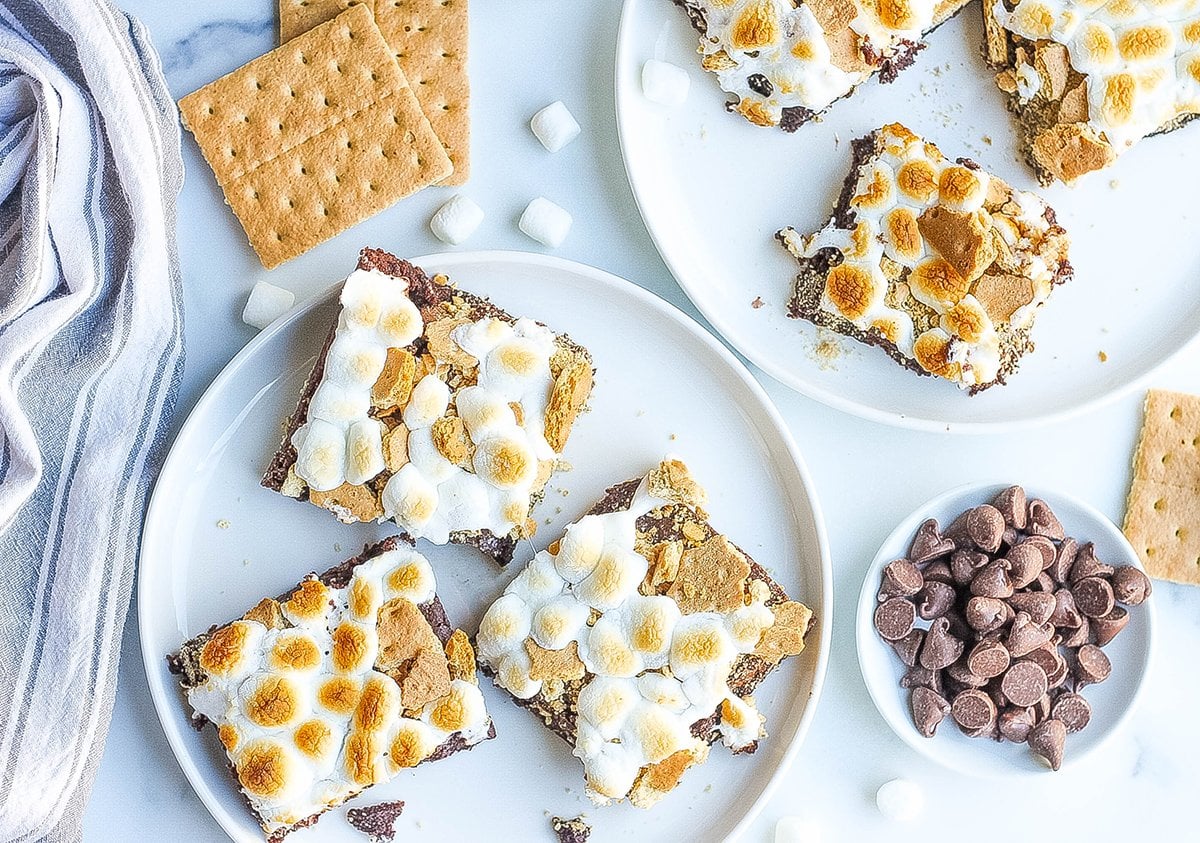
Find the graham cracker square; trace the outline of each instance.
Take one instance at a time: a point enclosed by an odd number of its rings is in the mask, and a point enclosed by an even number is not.
[[[373,12],[376,22],[410,82],[424,111],[454,165],[454,172],[439,183],[446,185],[464,184],[469,176],[469,158],[470,123],[469,112],[470,88],[467,63],[469,34],[468,0],[279,0],[280,40],[284,43],[355,6],[366,6]]]
[[[1180,583],[1200,585],[1200,396],[1151,389],[1146,397],[1144,421],[1134,460],[1134,476],[1127,503],[1124,531],[1151,576]]]
[[[264,266],[273,268],[448,175],[453,167],[366,5],[356,5],[342,14],[182,99],[179,104],[185,126],[191,131]]]

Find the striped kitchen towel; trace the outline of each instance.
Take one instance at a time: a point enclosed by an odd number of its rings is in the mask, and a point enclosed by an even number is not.
[[[182,373],[182,298],[175,244],[175,203],[183,179],[176,111],[143,26],[102,0],[0,0],[0,840],[78,840],[87,795],[102,753],[114,697],[121,634],[128,607],[147,492],[159,466]]]

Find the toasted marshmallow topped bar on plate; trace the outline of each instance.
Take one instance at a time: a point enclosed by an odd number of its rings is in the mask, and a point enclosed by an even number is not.
[[[1024,153],[1044,185],[1057,179],[1070,184],[1084,174],[1103,169],[1145,136],[1175,129],[1200,113],[1200,2],[1187,0],[984,0],[988,62],[999,71],[996,84],[1009,95],[1010,108],[1018,115]]]
[[[264,599],[241,618],[189,640],[167,660],[184,688],[196,727],[215,726],[242,792],[271,841],[317,821],[319,815],[409,767],[443,758],[495,736],[477,681],[475,656],[466,634],[452,627],[437,596],[435,576],[427,560],[396,537],[366,548],[363,554],[319,575],[311,575],[279,599]]]
[[[789,227],[776,233],[779,240],[800,263],[788,314],[884,349],[896,362],[919,373],[940,376],[973,394],[1005,381],[1033,345],[1030,334],[1036,314],[1055,287],[1071,277],[1067,234],[1057,223],[1053,209],[1033,193],[1016,190],[967,159],[947,160],[937,148],[899,124],[890,124],[853,143],[853,165],[830,223],[817,233],[805,237]]]
[[[792,132],[878,71],[883,82],[893,81],[898,72],[911,65],[917,52],[925,46],[920,39],[963,7],[967,0],[890,0],[885,4],[858,0],[672,0],[684,9],[699,34],[703,68],[717,75],[721,88],[736,98],[727,107],[757,126],[777,126]]]
[[[604,498],[560,538],[538,554],[486,612],[476,639],[481,665],[521,705],[537,713],[552,730],[568,742],[583,763],[587,794],[599,805],[628,798],[634,805],[648,809],[677,785],[685,770],[706,760],[711,745],[720,741],[735,752],[753,752],[766,731],[752,694],[759,684],[784,658],[800,654],[813,615],[807,607],[791,600],[765,570],[709,523],[702,509],[706,494],[679,460],[666,460],[645,476],[609,488]]]
[[[516,541],[535,532],[530,510],[540,498],[592,389],[593,364],[586,350],[532,319],[513,317],[484,299],[454,287],[445,276],[428,277],[421,269],[380,250],[365,249],[356,270],[341,287],[339,318],[306,384],[282,444],[262,481],[263,485],[330,510],[345,523],[392,520],[411,537],[473,545],[503,564],[510,560]]]

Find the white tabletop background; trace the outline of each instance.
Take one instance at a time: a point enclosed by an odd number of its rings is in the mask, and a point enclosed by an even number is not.
[[[962,832],[974,839],[1084,839],[1091,836],[1184,839],[1195,834],[1195,782],[1200,781],[1200,657],[1200,591],[1158,582],[1154,588],[1160,624],[1154,667],[1142,705],[1128,727],[1080,769],[999,783],[963,778],[929,763],[893,735],[873,708],[858,670],[853,637],[855,603],[863,574],[879,544],[896,522],[926,499],[963,481],[994,479],[1056,487],[1088,500],[1120,524],[1129,480],[1129,462],[1141,415],[1141,392],[1075,420],[1016,434],[967,437],[912,432],[865,422],[829,409],[762,377],[808,461],[825,511],[833,559],[835,606],[831,663],[814,725],[794,765],[746,839],[768,842],[780,816],[804,816],[826,841],[873,839],[920,840]],[[465,190],[487,211],[486,221],[462,249],[541,249],[517,230],[516,221],[528,200],[542,194],[574,214],[574,229],[557,253],[628,278],[697,316],[655,251],[636,209],[622,165],[613,110],[613,63],[620,4],[614,0],[475,0],[471,9],[472,177]],[[184,136],[186,182],[178,211],[186,309],[187,366],[176,425],[223,366],[254,334],[239,318],[246,294],[262,278],[293,290],[301,301],[343,276],[364,243],[412,256],[442,249],[425,224],[451,189],[425,191],[268,275],[248,247],[229,250],[224,243],[244,241],[192,139]],[[88,840],[224,839],[174,762],[151,703],[138,647],[135,611],[130,611],[109,741],[85,818]],[[276,46],[276,0],[209,0],[205,3],[117,0],[147,24],[177,98]],[[528,119],[540,106],[562,98],[584,128],[581,138],[551,157],[527,130]],[[873,807],[878,785],[898,775],[919,782],[928,800],[924,817],[906,826],[887,822]],[[1152,385],[1200,392],[1200,351],[1194,348],[1156,376]],[[910,73],[939,63],[936,41]]]

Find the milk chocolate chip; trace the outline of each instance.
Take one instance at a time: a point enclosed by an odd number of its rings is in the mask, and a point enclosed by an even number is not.
[[[951,709],[950,703],[938,693],[924,686],[916,686],[912,691],[910,702],[914,724],[921,735],[928,738],[934,737],[937,728]]]
[[[1123,566],[1116,569],[1111,579],[1115,600],[1128,605],[1137,605],[1141,603],[1150,595],[1152,588],[1150,581],[1143,572],[1133,566]]]
[[[972,542],[978,549],[987,553],[994,553],[998,550],[1005,527],[1005,519],[997,508],[988,504],[984,504],[968,511],[966,521],[966,531]]]
[[[965,611],[967,623],[975,630],[981,634],[985,634],[996,630],[1002,627],[1012,619],[1014,613],[1012,607],[1007,603],[997,598],[983,597],[971,597],[967,603]]]
[[[915,564],[906,559],[899,559],[889,563],[883,570],[883,581],[880,592],[881,600],[890,597],[909,597],[918,593],[924,584],[923,576]]]
[[[1002,491],[993,499],[992,504],[1001,514],[1005,523],[1016,530],[1024,530],[1027,523],[1027,501],[1024,489],[1020,486],[1012,486]]]
[[[940,694],[944,691],[941,670],[930,670],[918,664],[905,673],[900,682],[902,688],[909,689],[920,687],[926,687]]]
[[[988,679],[972,672],[967,662],[961,659],[948,667],[945,672],[950,679],[959,686],[970,688],[981,688],[988,684]]]
[[[1039,664],[1028,660],[1015,663],[1005,673],[1001,682],[1001,690],[1011,704],[1023,707],[1030,706],[1037,702],[1048,690],[1047,674]]]
[[[1127,624],[1129,619],[1127,611],[1120,607],[1115,607],[1103,617],[1091,618],[1091,625],[1096,645],[1105,646],[1123,630]]]
[[[1076,681],[1076,690],[1081,689],[1087,685],[1101,683],[1111,675],[1111,663],[1106,654],[1097,646],[1090,644],[1086,644],[1080,647],[1076,655],[1075,675]]]
[[[1081,615],[1076,605],[1074,597],[1071,591],[1065,588],[1060,588],[1053,595],[1055,607],[1049,619],[1050,623],[1058,627],[1066,627],[1073,628],[1078,626],[1081,621]]]
[[[877,630],[884,639],[891,641],[899,640],[909,633],[913,628],[916,618],[916,609],[912,601],[899,597],[894,597],[887,600],[876,609],[874,617],[874,623]]]
[[[992,699],[986,692],[976,689],[967,689],[956,695],[951,705],[951,714],[956,723],[966,732],[983,733],[989,730],[996,723],[997,709]]]
[[[1070,570],[1074,563],[1078,553],[1078,543],[1072,538],[1066,538],[1059,545],[1055,558],[1050,566],[1046,571],[1056,583],[1063,584],[1068,583]]]
[[[917,595],[917,608],[919,617],[925,620],[931,620],[944,615],[953,607],[956,595],[953,587],[943,582],[932,581],[926,583]]]
[[[1050,539],[1044,536],[1028,536],[1019,543],[1035,548],[1042,556],[1043,562],[1042,569],[1045,570],[1049,568],[1057,557],[1058,549]]]
[[[998,719],[998,725],[1001,736],[1006,740],[1016,743],[1021,743],[1025,742],[1029,733],[1034,725],[1034,714],[1030,708],[1008,707],[1000,713]]]
[[[917,659],[924,637],[924,630],[915,628],[901,638],[890,642],[894,650],[906,666],[912,667],[917,663]]]
[[[947,667],[959,658],[964,650],[964,643],[949,632],[949,621],[943,617],[934,620],[928,630],[920,656],[920,664],[930,670],[939,670]]]
[[[1108,577],[1113,576],[1114,568],[1100,561],[1095,555],[1093,543],[1089,542],[1080,547],[1075,560],[1070,569],[1070,581],[1074,583],[1082,579],[1095,576]]]
[[[1060,769],[1062,764],[1066,732],[1066,728],[1062,721],[1051,718],[1037,724],[1028,734],[1027,742],[1031,749],[1048,763],[1052,769],[1056,771]]]
[[[970,584],[971,595],[1003,599],[1011,597],[1014,589],[1009,574],[1010,567],[1008,561],[1001,559],[997,559],[988,563],[975,575]]]
[[[1052,703],[1051,716],[1063,723],[1068,733],[1078,732],[1090,723],[1091,714],[1090,705],[1084,697],[1076,693],[1062,693]]]
[[[1050,620],[1056,607],[1057,603],[1054,596],[1045,592],[1020,592],[1013,595],[1008,601],[1010,606],[1015,610],[1027,613],[1035,623],[1044,623]]]
[[[1108,614],[1114,608],[1114,596],[1112,588],[1108,581],[1098,576],[1088,576],[1075,581],[1071,587],[1071,591],[1076,605],[1082,613],[1090,618],[1099,618]]]
[[[1061,524],[1046,502],[1040,499],[1033,499],[1028,502],[1028,520],[1027,531],[1033,535],[1041,535],[1054,540],[1061,540],[1065,538],[1065,534]]]
[[[1068,634],[1062,641],[1063,646],[1069,648],[1076,648],[1088,642],[1091,636],[1091,628],[1089,620],[1085,617],[1079,616],[1079,625],[1073,629],[1070,629]]]
[[[955,583],[949,564],[943,561],[938,561],[929,564],[922,570],[923,576],[927,583],[932,581],[941,582],[952,585]]]
[[[951,559],[950,566],[954,582],[963,585],[970,583],[977,573],[985,567],[991,559],[985,553],[963,549],[955,551]]]
[[[976,644],[972,649],[967,659],[967,665],[973,674],[989,679],[1003,674],[1010,664],[1010,656],[1004,645],[997,640],[991,639],[985,639]]]
[[[1017,658],[1025,655],[1050,641],[1053,633],[1053,627],[1049,624],[1040,624],[1034,623],[1029,615],[1023,612],[1017,612],[1005,643],[1012,657]]]
[[[1029,542],[1018,544],[1009,549],[1005,557],[1009,564],[1011,584],[1014,589],[1021,589],[1027,586],[1038,578],[1042,571],[1044,558],[1042,552]]]
[[[955,544],[942,536],[938,530],[938,522],[934,519],[928,519],[919,526],[910,547],[909,558],[914,564],[919,565],[947,556],[955,550]]]

